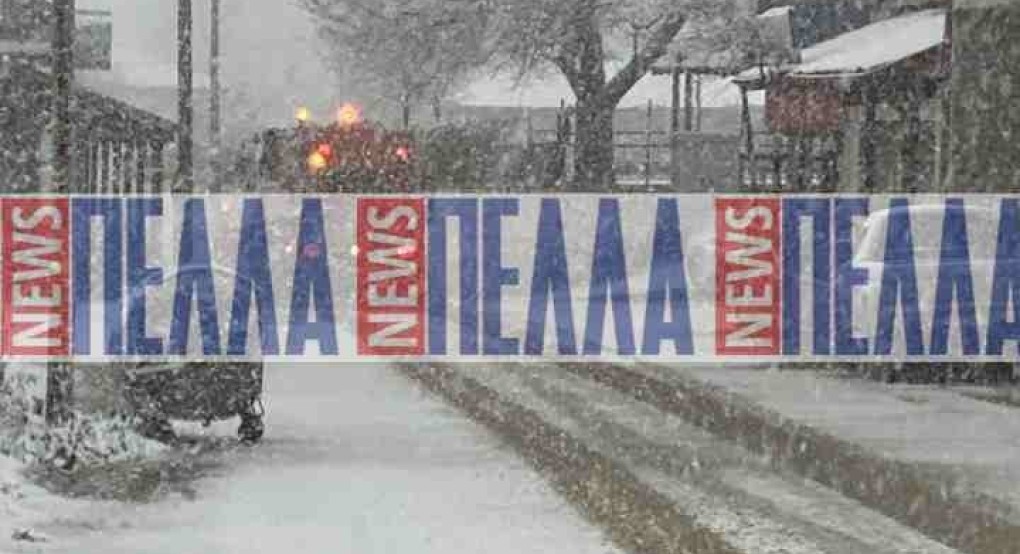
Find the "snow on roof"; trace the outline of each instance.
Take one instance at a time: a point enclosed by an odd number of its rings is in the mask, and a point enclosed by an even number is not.
[[[921,11],[877,22],[815,45],[802,51],[802,61],[796,69],[797,73],[864,73],[882,67],[930,49],[940,44],[944,38],[946,19],[946,11],[937,9]]]
[[[532,79],[518,85],[512,77],[506,75],[478,79],[452,99],[462,105],[475,106],[526,107],[532,108],[558,107],[562,99],[569,105],[575,103],[575,96],[565,79],[556,73],[540,78]],[[670,106],[672,97],[670,77],[647,75],[643,77],[628,93],[619,104],[619,108],[644,107],[650,99],[655,105]],[[704,78],[702,89],[702,106],[707,107],[719,107],[739,105],[740,99],[739,90],[729,78]],[[749,101],[753,104],[764,104],[764,98],[759,95],[749,95]]]
[[[869,73],[930,49],[942,43],[945,31],[946,11],[941,9],[930,9],[911,13],[879,21],[801,50],[801,63],[788,66],[784,72],[791,75],[834,74],[862,74]],[[759,68],[752,68],[740,74],[740,80],[758,78]]]
[[[793,9],[794,6],[786,5],[784,6],[779,6],[771,8],[760,14],[756,17],[763,18],[768,18],[784,16],[788,15]]]
[[[667,74],[671,72],[679,58],[681,69],[717,75],[731,75],[747,67],[748,52],[745,45],[735,42],[717,43],[718,39],[709,39],[713,30],[693,25],[686,25],[670,43],[666,53],[653,64],[652,73]]]

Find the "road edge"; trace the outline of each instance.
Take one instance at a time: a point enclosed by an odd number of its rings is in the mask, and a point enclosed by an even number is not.
[[[680,511],[671,500],[641,481],[622,465],[591,449],[565,431],[548,423],[532,411],[503,398],[495,391],[445,365],[399,364],[398,370],[500,437],[541,474],[583,516],[603,530],[611,541],[623,550],[637,554],[741,554],[717,533],[697,524],[691,516]]]
[[[859,445],[784,416],[736,393],[686,375],[679,375],[667,382],[616,364],[558,364],[560,368],[627,394],[767,458],[773,466],[803,476],[882,513],[938,541],[971,554],[1012,554],[1020,542],[1020,527],[1007,520],[999,503],[993,499],[963,489],[951,475],[926,469],[916,464],[886,458]]]

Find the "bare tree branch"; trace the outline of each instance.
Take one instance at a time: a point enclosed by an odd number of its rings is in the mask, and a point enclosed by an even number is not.
[[[600,101],[615,106],[623,97],[648,71],[653,63],[666,53],[670,43],[687,21],[685,15],[679,12],[674,12],[667,15],[664,19],[653,31],[649,39],[640,52],[636,54],[624,68],[611,79],[600,95]]]

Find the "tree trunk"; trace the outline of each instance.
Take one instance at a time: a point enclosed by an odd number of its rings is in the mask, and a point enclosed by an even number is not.
[[[587,104],[579,103],[576,112],[575,173],[574,187],[576,191],[591,192],[606,192],[614,188],[615,180],[613,168],[614,164],[614,151],[613,140],[614,136],[613,117],[615,110],[615,105],[591,103]]]

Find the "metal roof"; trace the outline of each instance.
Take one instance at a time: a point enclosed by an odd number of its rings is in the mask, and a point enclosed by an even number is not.
[[[879,21],[801,50],[799,63],[788,64],[778,68],[753,68],[744,71],[737,76],[736,81],[748,84],[760,81],[764,71],[771,71],[791,77],[855,77],[869,74],[942,45],[945,38],[947,12],[941,8],[914,12]]]

